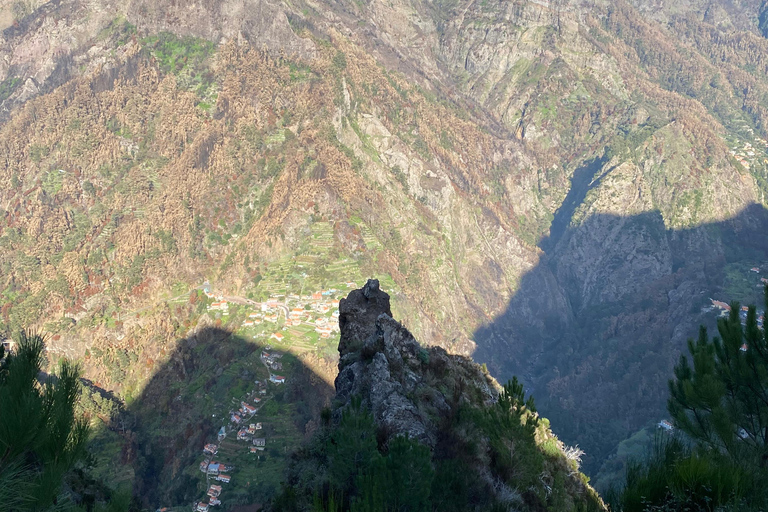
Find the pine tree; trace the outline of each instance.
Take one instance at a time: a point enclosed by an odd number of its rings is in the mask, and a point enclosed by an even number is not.
[[[745,326],[741,324],[739,303],[732,303],[729,317],[718,320],[719,337],[709,338],[706,328],[701,327],[698,340],[688,339],[688,345],[693,367],[683,355],[674,370],[675,379],[669,382],[670,396],[668,408],[676,427],[689,436],[700,446],[726,454],[733,460],[764,468],[768,460],[768,346],[765,329],[759,327],[755,306],[749,306]],[[765,288],[765,303],[768,310],[768,287]]]
[[[81,418],[77,418],[74,411],[80,387],[78,366],[66,360],[61,361],[55,376],[48,376],[42,384],[39,380],[43,361],[44,339],[40,335],[23,332],[18,336],[16,352],[7,355],[0,366],[0,501],[6,511],[31,511],[44,510],[61,505],[59,495],[63,477],[84,454],[88,431],[87,423]]]

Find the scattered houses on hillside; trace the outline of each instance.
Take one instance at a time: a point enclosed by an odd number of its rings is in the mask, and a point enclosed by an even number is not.
[[[229,309],[229,305],[227,301],[223,300],[222,301],[214,302],[210,304],[207,308],[208,311],[219,311],[224,314],[228,314]]]

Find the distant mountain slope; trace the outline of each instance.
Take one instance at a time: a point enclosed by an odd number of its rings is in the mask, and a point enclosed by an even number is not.
[[[708,272],[706,285],[682,289],[669,278],[686,262],[701,262],[699,255],[733,251],[733,265],[759,264],[762,256],[712,228],[765,201],[768,179],[766,144],[768,40],[761,36],[764,7],[757,2],[650,3],[557,1],[471,2],[467,1],[199,2],[59,0],[3,4],[0,20],[0,323],[3,331],[34,323],[52,334],[51,353],[84,357],[90,347],[123,347],[136,352],[127,380],[118,382],[96,363],[88,370],[113,390],[139,389],[171,345],[199,323],[194,307],[170,317],[166,300],[212,279],[223,293],[245,297],[267,293],[258,283],[272,262],[312,248],[311,226],[319,221],[334,226],[329,258],[353,259],[366,274],[389,274],[401,290],[402,318],[422,341],[469,355],[475,348],[474,333],[506,312],[531,276],[554,262],[557,269],[541,279],[543,312],[559,314],[584,328],[563,342],[573,347],[595,342],[589,309],[612,306],[633,317],[635,327],[615,341],[643,354],[656,342],[670,345],[655,365],[670,366],[688,333],[684,329],[639,339],[635,332],[655,333],[656,314],[696,323],[700,294],[728,299],[737,271]],[[651,397],[631,420],[596,417],[577,425],[555,424],[571,444],[598,423],[609,423],[610,434],[584,445],[596,466],[617,440],[628,436],[660,412],[665,382],[652,382]],[[540,389],[551,384],[549,372],[523,357],[517,330],[504,341],[483,347],[483,357],[506,378],[513,371]],[[649,239],[675,237],[677,232],[698,233],[693,240],[660,255],[663,272],[646,272],[638,265],[627,282],[620,260],[659,250]],[[563,403],[544,400],[545,416],[615,398],[587,386]],[[652,289],[676,299],[657,304],[621,302],[633,291]],[[592,354],[575,351],[564,379],[574,378]],[[546,345],[547,335],[525,330],[534,346]],[[760,216],[748,215],[757,233],[764,229]],[[643,389],[627,389],[625,399],[632,402]]]

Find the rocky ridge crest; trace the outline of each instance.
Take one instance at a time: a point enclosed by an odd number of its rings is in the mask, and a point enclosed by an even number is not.
[[[341,330],[339,372],[335,382],[337,400],[342,405],[334,411],[337,417],[354,396],[362,396],[364,407],[371,411],[377,424],[381,425],[390,437],[404,434],[433,448],[437,441],[437,427],[435,419],[447,416],[458,403],[493,403],[498,397],[500,385],[468,357],[449,354],[440,347],[423,348],[408,330],[392,317],[389,295],[380,289],[378,280],[370,279],[362,289],[352,291],[347,298],[341,300],[339,321]],[[453,383],[454,393],[439,391],[436,382],[440,376],[450,381],[439,387],[450,391]]]

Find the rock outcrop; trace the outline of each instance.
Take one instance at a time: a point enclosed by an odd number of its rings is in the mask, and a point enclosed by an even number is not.
[[[372,412],[375,420],[389,436],[406,435],[431,447],[437,443],[437,430],[436,419],[450,415],[452,407],[467,401],[490,403],[496,400],[500,388],[497,382],[482,371],[481,367],[468,358],[450,354],[438,347],[423,348],[406,328],[392,317],[389,295],[380,289],[378,280],[370,279],[362,289],[352,291],[347,298],[341,300],[339,321],[341,330],[339,372],[335,384],[339,406],[334,413],[338,417],[354,395],[362,397],[363,405]],[[438,375],[445,380],[436,386]]]
[[[452,355],[438,347],[424,348],[403,325],[392,317],[389,295],[380,289],[378,280],[370,279],[362,289],[354,290],[340,302],[339,373],[335,381],[336,395],[332,407],[310,443],[294,455],[286,477],[285,494],[274,503],[276,511],[290,498],[294,510],[308,510],[319,503],[326,505],[341,495],[341,510],[378,496],[376,510],[432,510],[605,511],[605,506],[579,469],[580,449],[567,449],[551,432],[548,421],[538,416],[531,398],[526,399],[522,386],[515,381],[502,388],[482,367],[463,355]]]

